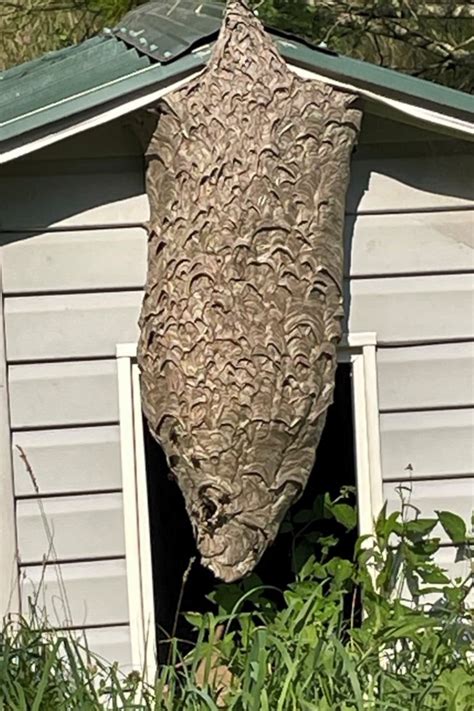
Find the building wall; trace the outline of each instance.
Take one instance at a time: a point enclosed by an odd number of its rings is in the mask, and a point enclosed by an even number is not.
[[[8,373],[14,489],[23,606],[43,576],[47,584],[44,599],[55,624],[88,628],[89,645],[107,656],[128,664],[130,655],[120,462],[115,345],[137,340],[137,320],[145,274],[146,235],[142,225],[149,217],[139,148],[127,126],[117,122],[76,137],[5,166],[0,175],[0,241],[3,265],[4,321]],[[346,310],[350,332],[376,331],[379,339],[378,368],[384,493],[391,507],[397,506],[396,485],[410,483],[412,501],[427,515],[440,508],[458,512],[470,523],[473,496],[474,424],[472,258],[474,205],[472,152],[465,143],[368,115],[354,162],[346,218]],[[455,573],[454,551],[447,545],[439,556]],[[27,471],[18,446],[26,453],[34,478]]]

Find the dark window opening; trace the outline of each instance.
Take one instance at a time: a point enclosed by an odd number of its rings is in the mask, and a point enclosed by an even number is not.
[[[216,585],[215,577],[200,565],[190,523],[185,508],[183,498],[176,482],[170,477],[165,456],[145,426],[145,446],[149,503],[157,642],[159,661],[166,661],[167,639],[174,632],[179,638],[191,641],[189,628],[181,615],[177,622],[177,606],[183,611],[204,611],[212,609],[206,597]],[[355,486],[355,476],[351,368],[350,364],[340,364],[337,369],[334,402],[328,412],[326,424],[318,449],[317,457],[306,488],[301,498],[292,508],[292,513],[312,508],[315,498],[327,492],[335,499],[343,486]],[[279,535],[271,547],[267,550],[255,571],[265,584],[283,589],[293,580],[291,540],[288,536]],[[357,535],[355,529],[351,534],[344,536],[334,554],[351,557]],[[341,534],[341,530],[336,522],[328,521],[323,534]],[[183,588],[183,576],[192,557],[198,558],[190,569],[186,583]]]

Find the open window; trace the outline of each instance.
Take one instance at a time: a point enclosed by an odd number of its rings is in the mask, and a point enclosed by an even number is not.
[[[176,610],[179,603],[182,609],[206,609],[206,595],[215,584],[212,574],[196,564],[186,574],[190,577],[182,590],[183,575],[196,551],[190,523],[185,511],[183,498],[177,484],[169,475],[166,459],[161,449],[148,432],[142,416],[135,344],[119,344],[117,348],[123,487],[127,569],[133,663],[139,668],[148,668],[152,675],[157,649],[166,648],[167,634],[187,632],[176,627]],[[327,492],[335,496],[343,485],[356,486],[358,505],[358,533],[363,534],[372,532],[373,521],[382,504],[382,488],[376,362],[376,340],[374,334],[353,334],[344,340],[339,350],[334,402],[329,411],[316,462],[303,496],[294,506],[300,509],[311,508],[316,497]],[[266,551],[256,571],[267,585],[285,586],[291,574],[290,552],[283,537],[277,537],[275,543]]]

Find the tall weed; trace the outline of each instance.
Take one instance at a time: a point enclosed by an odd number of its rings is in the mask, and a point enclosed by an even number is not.
[[[407,490],[401,488],[401,511],[388,514],[385,507],[378,518],[373,536],[359,538],[353,559],[338,554],[340,537],[325,534],[324,523],[334,518],[345,532],[356,527],[356,512],[350,504],[351,491],[345,489],[336,501],[320,496],[311,510],[301,511],[283,525],[283,534],[293,537],[294,580],[284,591],[268,590],[255,575],[234,585],[218,585],[213,593],[214,613],[187,613],[187,619],[198,632],[195,647],[182,657],[177,640],[171,640],[169,662],[158,670],[154,685],[147,685],[137,671],[127,676],[93,655],[71,634],[48,631],[46,621],[38,616],[6,623],[0,633],[0,711],[40,711],[118,709],[141,709],[145,711],[189,711],[225,708],[240,711],[398,711],[423,710],[464,711],[473,707],[472,664],[472,621],[468,598],[472,590],[472,578],[451,580],[434,560],[442,542],[432,534],[444,531],[459,561],[471,561],[471,544],[464,522],[453,513],[441,511],[433,518],[423,518],[410,503]]]

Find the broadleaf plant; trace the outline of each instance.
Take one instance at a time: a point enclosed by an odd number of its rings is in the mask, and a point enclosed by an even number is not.
[[[32,619],[6,624],[0,634],[0,711],[17,711],[34,708],[58,711],[73,707],[85,711],[125,708],[147,711],[199,711],[224,708],[237,711],[400,711],[466,711],[472,700],[472,632],[469,596],[472,591],[472,578],[451,580],[434,559],[441,543],[432,534],[444,529],[461,558],[470,557],[472,543],[458,517],[443,511],[427,520],[410,504],[406,489],[401,489],[401,511],[389,513],[385,506],[376,523],[374,535],[358,538],[353,557],[342,554],[340,544],[354,518],[339,506],[350,506],[351,490],[332,501],[327,496],[315,503],[310,516],[288,515],[282,535],[293,538],[294,579],[285,590],[268,589],[255,574],[238,583],[218,585],[212,595],[214,612],[186,614],[198,634],[193,649],[184,655],[177,640],[171,640],[169,661],[159,669],[154,684],[145,683],[138,672],[123,676],[116,667],[93,656],[71,633],[49,631],[47,621],[34,612]],[[337,535],[320,534],[329,515],[335,516]]]

